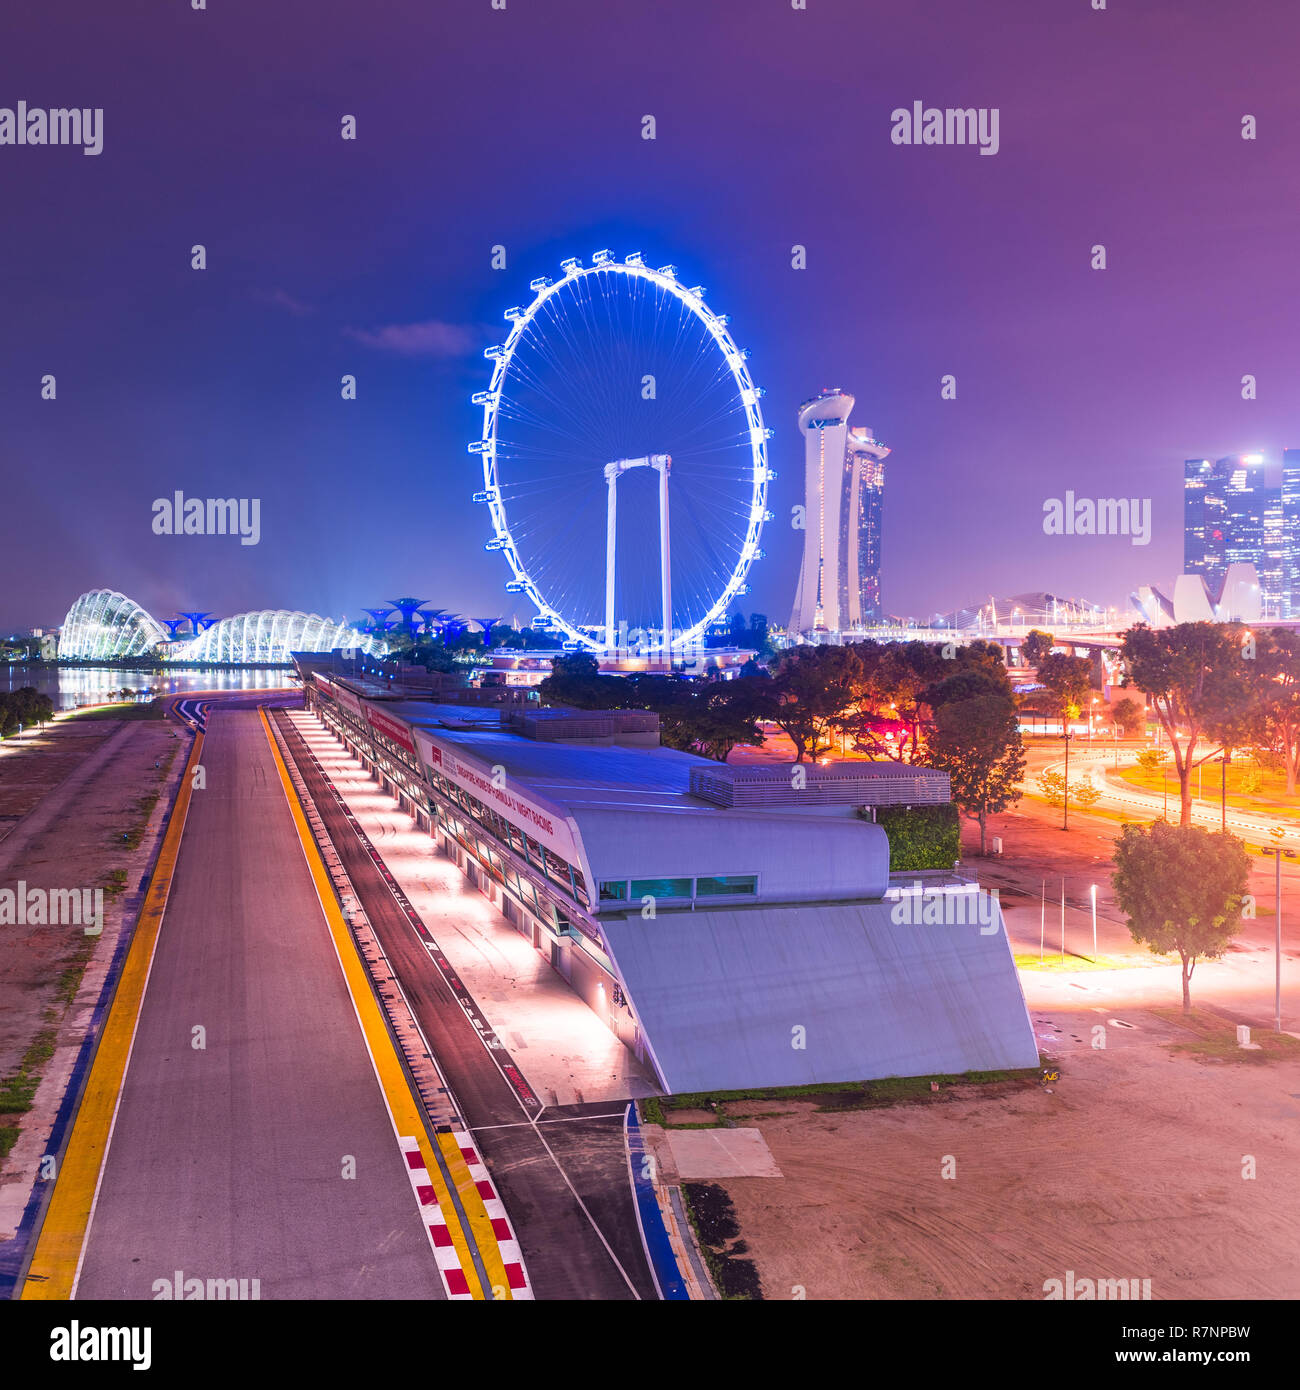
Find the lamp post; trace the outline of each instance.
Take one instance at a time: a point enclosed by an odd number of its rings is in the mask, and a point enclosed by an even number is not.
[[[1096,910],[1097,900],[1097,885],[1093,884],[1090,886],[1091,896],[1091,904],[1094,954],[1093,957],[1095,962],[1097,955],[1097,914]]]
[[[1069,760],[1069,746],[1072,735],[1068,730],[1068,722],[1064,731],[1065,752],[1065,761],[1063,807],[1063,830],[1068,831]]]
[[[1225,748],[1222,759],[1221,784],[1221,831],[1226,834],[1226,771],[1231,755],[1230,750]]]
[[[1282,857],[1295,858],[1294,852],[1282,849],[1280,841],[1285,831],[1277,827],[1268,833],[1275,838],[1275,846],[1271,849],[1265,848],[1260,851],[1264,856],[1272,856],[1275,861],[1275,1032],[1281,1033],[1281,970],[1282,948],[1281,913],[1281,883],[1280,866]]]

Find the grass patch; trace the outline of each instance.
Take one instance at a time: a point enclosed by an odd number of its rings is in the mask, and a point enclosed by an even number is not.
[[[742,1258],[748,1254],[748,1245],[739,1238],[740,1230],[732,1201],[725,1189],[716,1184],[686,1183],[681,1188],[684,1204],[714,1284],[722,1299],[732,1301],[754,1301],[763,1299],[760,1279],[752,1259]]]
[[[137,798],[133,810],[136,819],[118,843],[132,850],[140,846],[151,817],[156,806],[176,755],[179,745],[174,743],[167,753],[160,769],[159,786],[149,793]]]
[[[1285,775],[1234,762],[1228,766],[1227,806],[1287,818],[1295,818],[1300,812],[1295,798],[1287,795]],[[1221,780],[1222,764],[1206,763],[1203,777],[1199,778],[1195,769],[1190,782],[1194,806],[1219,808],[1223,800]],[[1164,782],[1160,772],[1130,766],[1119,770],[1119,777],[1136,788],[1160,796],[1164,795]],[[1180,806],[1180,786],[1171,761],[1165,765],[1168,769],[1168,796],[1171,814],[1176,815]],[[1252,792],[1245,789],[1255,777],[1259,780],[1258,790]]]
[[[132,701],[68,712],[65,717],[83,720],[161,720],[166,717],[159,701],[144,703]]]
[[[40,1079],[40,1071],[53,1055],[57,1033],[53,1027],[41,1030],[25,1052],[17,1072],[11,1076],[0,1081],[0,1114],[21,1114],[29,1110]]]
[[[107,897],[113,899],[119,896],[124,892],[127,885],[126,871],[122,869],[114,869],[109,873],[107,882],[104,890]]]
[[[1102,955],[1092,959],[1067,952],[1063,962],[1058,951],[1054,953],[1049,951],[1041,962],[1038,957],[1030,953],[1014,953],[1014,959],[1017,969],[1050,972],[1082,972],[1094,970],[1111,970],[1147,967],[1151,965],[1166,965],[1172,963],[1170,958],[1162,958],[1154,955],[1146,956],[1128,956]]]
[[[1222,1063],[1256,1065],[1274,1061],[1300,1059],[1300,1041],[1284,1033],[1251,1029],[1251,1041],[1259,1048],[1242,1049],[1236,1042],[1236,1025],[1208,1012],[1195,1010],[1186,1015],[1179,1009],[1156,1008],[1147,1011],[1167,1022],[1196,1034],[1191,1041],[1169,1043],[1169,1050],[1202,1061],[1216,1060]]]
[[[1038,1082],[1041,1076],[1037,1068],[1012,1071],[974,1071],[958,1075],[939,1074],[916,1077],[889,1077],[865,1081],[828,1083],[707,1093],[680,1093],[641,1101],[643,1119],[669,1128],[694,1129],[716,1128],[740,1118],[765,1118],[760,1114],[733,1111],[728,1107],[739,1101],[817,1100],[816,1110],[822,1113],[864,1109],[935,1098],[956,1086]],[[719,1115],[718,1123],[674,1121],[675,1111],[709,1110]]]
[[[94,951],[96,938],[83,937],[78,943],[65,967],[60,973],[56,989],[56,999],[67,1008],[73,1003],[81,983],[85,968]]]

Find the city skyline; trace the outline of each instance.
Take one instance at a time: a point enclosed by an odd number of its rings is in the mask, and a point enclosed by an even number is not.
[[[1241,14],[1226,34],[1217,5],[1157,3],[1138,13],[1044,15],[1039,4],[1009,0],[997,43],[964,5],[893,17],[883,46],[866,15],[828,4],[782,19],[779,113],[754,74],[776,74],[770,31],[737,6],[666,5],[635,63],[618,52],[618,15],[563,2],[550,15],[402,14],[403,43],[383,42],[349,6],[286,3],[262,35],[265,62],[285,76],[276,91],[231,85],[241,54],[178,15],[137,36],[88,5],[73,6],[82,40],[69,51],[23,21],[0,61],[3,89],[33,105],[64,98],[103,111],[102,152],[3,148],[11,196],[0,221],[16,276],[0,341],[0,390],[14,470],[2,628],[55,623],[74,595],[109,583],[159,613],[198,595],[225,614],[273,605],[350,616],[374,592],[429,591],[459,611],[509,612],[500,567],[481,560],[485,518],[473,508],[473,394],[486,384],[481,354],[533,277],[606,246],[678,265],[732,321],[766,397],[776,481],[746,609],[787,613],[802,540],[790,525],[802,447],[790,422],[798,403],[828,381],[854,390],[907,466],[893,481],[885,530],[889,612],[948,612],[979,594],[1045,589],[1120,605],[1133,585],[1181,566],[1178,460],[1300,442],[1286,382],[1300,378],[1300,349],[1266,307],[1294,286],[1295,175],[1282,132],[1300,119],[1283,58],[1300,38],[1300,17]],[[1153,499],[1154,537],[1144,557],[1112,538],[1044,537],[1040,502],[1067,490],[1104,496],[1138,492]],[[891,114],[922,92],[939,105],[1000,108],[998,154],[891,143]],[[151,506],[175,491],[261,498],[261,542],[153,533]],[[608,63],[581,66],[568,54],[566,24],[580,23]],[[320,564],[321,539],[346,514],[348,540]],[[480,83],[499,70],[515,75],[484,109]],[[837,196],[808,198],[809,160]],[[1179,62],[1150,66],[1176,29]],[[133,66],[157,75],[148,95],[130,76]],[[1242,112],[1258,120],[1258,139],[1241,139]],[[342,116],[356,117],[356,140],[340,139]],[[57,378],[57,399],[41,400],[43,375]],[[356,400],[340,398],[343,375],[356,376]],[[641,138],[644,114],[657,116],[656,140]],[[1243,375],[1257,377],[1257,399],[1242,399]],[[191,269],[193,246],[206,247],[206,270]],[[483,198],[485,176],[511,196]]]

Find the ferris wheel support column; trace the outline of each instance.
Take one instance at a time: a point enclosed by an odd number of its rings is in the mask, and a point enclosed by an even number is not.
[[[605,599],[605,642],[607,648],[613,649],[615,645],[614,614],[615,592],[616,508],[616,495],[617,479],[621,470],[619,464],[607,464],[605,470],[607,485],[607,533]]]
[[[670,455],[657,455],[652,457],[652,465],[659,474],[660,548],[662,619],[663,623],[663,651],[670,660],[672,606],[671,589],[668,481],[671,459]]]

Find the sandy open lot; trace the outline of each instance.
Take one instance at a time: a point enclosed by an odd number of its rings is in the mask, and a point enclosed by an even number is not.
[[[1122,1034],[1110,1028],[1104,1052],[1089,1045],[1095,1012],[1033,1014],[1041,1046],[1060,1060],[1061,1078],[1050,1093],[1035,1086],[995,1099],[968,1092],[933,1104],[820,1115],[808,1104],[780,1101],[781,1116],[758,1119],[754,1102],[733,1102],[743,1124],[760,1128],[784,1177],[727,1179],[724,1183],[768,1299],[1043,1299],[1044,1281],[1055,1278],[1150,1278],[1152,1299],[1300,1298],[1300,1060],[1251,1065],[1206,1062],[1171,1053],[1168,1042],[1191,1036],[1148,1013],[1126,1014],[1138,1027]],[[942,1177],[946,1155],[955,1163],[955,1178]],[[1242,1178],[1248,1157],[1254,1160],[1256,1177]]]
[[[106,965],[117,939],[123,908],[138,892],[156,832],[190,744],[163,721],[60,720],[38,738],[12,743],[0,757],[0,886],[15,889],[18,882],[40,889],[105,889],[103,935],[89,938],[78,925],[0,924],[0,1078],[12,1077],[38,1034],[64,1022],[79,965],[90,956],[92,969]],[[6,1116],[0,1123],[28,1122],[20,1117]]]

